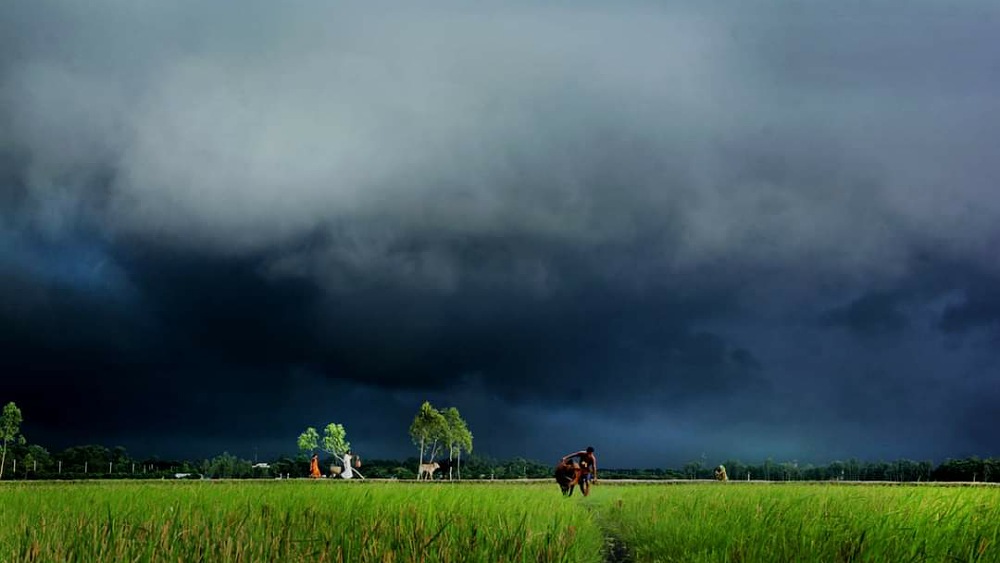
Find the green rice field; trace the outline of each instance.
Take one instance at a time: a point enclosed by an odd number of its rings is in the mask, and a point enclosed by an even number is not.
[[[970,487],[812,484],[808,485],[730,483],[666,487],[609,488],[594,498],[599,526],[629,547],[632,561],[751,562],[845,562],[854,561],[891,562],[1000,561],[1000,487]]]
[[[740,562],[933,561],[1000,561],[1000,488],[815,484],[705,483],[673,485],[599,483],[589,497],[562,498],[555,483],[486,482],[472,483],[359,482],[291,480],[271,481],[8,483],[0,484],[0,561],[293,561],[398,562],[467,561],[483,562],[724,561]]]

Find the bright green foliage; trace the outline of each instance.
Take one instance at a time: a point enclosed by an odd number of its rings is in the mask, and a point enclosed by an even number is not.
[[[319,436],[315,428],[309,427],[298,437],[297,444],[299,449],[311,453],[318,449]]]
[[[318,449],[330,454],[340,457],[350,449],[350,445],[346,438],[346,431],[343,425],[335,423],[330,423],[324,429],[324,435],[320,437],[315,428],[309,427],[298,437],[297,444],[300,450],[312,452]]]
[[[353,562],[541,562],[600,563],[603,538],[589,513],[577,503],[564,501],[554,486],[484,485],[430,485],[303,480],[256,482],[205,482],[29,483],[0,486],[0,561],[212,561]]]
[[[350,449],[350,445],[346,440],[346,431],[343,425],[334,423],[330,423],[325,427],[322,442],[322,450],[328,453],[340,457]]]
[[[23,420],[21,412],[14,402],[9,402],[3,409],[2,414],[0,414],[0,478],[2,478],[7,455],[10,446],[12,445],[25,443],[25,439],[20,433],[20,426]]]

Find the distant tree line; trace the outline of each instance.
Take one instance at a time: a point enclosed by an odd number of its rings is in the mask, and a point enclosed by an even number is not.
[[[0,414],[0,479],[137,479],[300,478],[309,475],[309,456],[304,452],[259,463],[224,452],[212,458],[194,460],[133,457],[121,446],[111,448],[101,445],[81,445],[54,452],[26,440],[20,431],[23,416],[14,403],[7,403]],[[467,479],[522,479],[551,478],[555,461],[544,463],[519,457],[503,460],[471,453],[471,433],[455,409],[437,410],[425,402],[409,430],[421,456],[400,460],[365,459],[363,470],[366,478],[415,479],[418,463],[435,459],[438,454],[447,453],[448,457],[438,460],[444,470],[436,476],[447,479],[448,471],[461,460],[461,469]],[[973,458],[948,459],[941,463],[903,459],[892,461],[867,461],[852,459],[821,464],[800,464],[793,460],[777,462],[769,458],[761,463],[743,463],[738,460],[723,460],[730,480],[806,481],[1000,482],[1000,458]],[[714,466],[697,459],[678,468],[612,469],[601,467],[601,479],[712,479]],[[324,431],[325,446],[314,446],[307,428],[307,445],[335,456],[349,448],[342,427],[329,427]],[[335,460],[331,457],[322,461],[327,465]]]
[[[282,457],[259,463],[227,453],[201,460],[161,459],[156,457],[132,458],[123,447],[108,448],[98,445],[74,446],[53,454],[37,444],[12,445],[5,462],[4,479],[176,479],[178,474],[188,479],[249,478],[301,478],[309,475],[309,458],[304,454]],[[819,465],[797,465],[793,462],[746,464],[731,460],[724,463],[731,480],[748,480],[798,481],[996,482],[1000,482],[1000,458],[949,459],[937,465],[927,461],[898,460],[893,462],[849,460]],[[464,479],[534,479],[551,477],[554,463],[545,463],[518,457],[503,460],[481,455],[469,455],[462,459]],[[600,479],[712,479],[713,467],[687,465],[677,468],[601,468]],[[362,468],[367,479],[415,479],[418,457],[404,459],[366,459]],[[326,465],[335,461],[332,457],[323,461]],[[438,477],[447,479],[447,472],[442,472]]]
[[[918,461],[903,459],[892,461],[866,461],[854,458],[843,461],[838,460],[825,464],[800,464],[796,461],[777,462],[770,458],[760,463],[744,463],[738,460],[728,460],[723,462],[730,480],[799,481],[877,481],[900,482],[1000,482],[1000,458],[988,458],[984,459],[974,456],[962,459],[948,459],[937,465],[928,460]],[[702,461],[693,461],[674,469],[620,469],[602,470],[601,475],[606,478],[658,479],[713,479],[714,466],[706,466]]]

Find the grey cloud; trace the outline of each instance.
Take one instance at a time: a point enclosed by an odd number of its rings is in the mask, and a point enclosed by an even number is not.
[[[386,404],[395,423],[420,395],[464,402],[496,448],[503,440],[483,413],[511,409],[509,428],[538,453],[552,443],[531,436],[534,423],[553,420],[574,438],[571,421],[584,411],[601,417],[606,439],[649,422],[622,443],[745,452],[847,452],[874,427],[879,440],[918,450],[920,433],[982,449],[997,446],[984,434],[964,435],[954,409],[988,381],[990,354],[962,340],[994,324],[997,233],[996,162],[998,9],[987,1],[946,8],[931,2],[836,5],[738,2],[503,5],[293,2],[134,4],[48,1],[5,7],[0,23],[0,322],[18,335],[4,366],[20,373],[38,367],[83,396],[87,378],[100,373],[138,406],[120,408],[103,429],[109,432],[142,410],[147,390],[174,380],[165,396],[202,413],[241,380],[240,400],[257,409],[275,408],[299,425],[298,405],[313,389]],[[270,441],[287,429],[268,430],[241,410],[236,418]],[[42,388],[19,383],[16,390],[44,409]],[[225,441],[225,420],[214,420],[207,445]],[[387,453],[401,445],[371,433]],[[164,414],[163,434],[183,423]],[[965,374],[961,385],[948,385],[953,370]]]
[[[724,16],[725,11],[623,7],[617,11],[528,7],[482,12],[441,8],[394,11],[306,3],[284,12],[256,3],[237,16],[210,5],[197,12],[99,9],[106,21],[71,9],[65,17],[82,26],[43,50],[25,34],[14,35],[23,55],[10,62],[3,92],[14,124],[11,143],[36,165],[25,174],[40,207],[62,205],[58,218],[89,197],[76,180],[92,168],[111,167],[110,195],[95,221],[119,236],[143,236],[232,252],[255,252],[343,222],[406,239],[428,231],[451,237],[517,236],[582,244],[642,244],[650,247],[646,260],[682,270],[720,259],[783,267],[808,258],[832,275],[904,276],[911,245],[928,226],[969,233],[955,243],[991,233],[990,223],[965,223],[960,206],[983,193],[977,182],[947,188],[952,205],[937,206],[944,188],[914,174],[931,152],[966,140],[971,114],[966,106],[941,107],[937,91],[908,90],[905,104],[881,91],[900,82],[878,66],[923,55],[923,25],[938,26],[930,15],[907,17],[908,25],[882,36],[884,17],[827,20],[823,11],[799,13],[768,25],[752,15]],[[868,72],[862,80],[839,79],[849,94],[813,87],[808,68]],[[972,163],[980,173],[996,173],[971,144],[967,154],[951,156],[935,168],[956,171]],[[951,77],[972,96],[985,96],[993,88],[972,71]],[[460,259],[439,251],[422,259],[439,262],[431,278],[464,267]],[[352,242],[331,238],[315,261],[350,252]],[[907,133],[907,144],[887,137],[872,124]],[[954,52],[935,50],[937,60],[950,61],[967,47],[956,43]],[[977,22],[972,36],[986,42],[988,28]],[[971,59],[962,68],[982,69],[987,61]],[[991,132],[978,132],[980,147],[991,144]],[[128,34],[129,23],[150,34]],[[63,14],[58,2],[42,9]],[[782,99],[793,92],[803,103]],[[997,109],[983,97],[982,109]],[[847,42],[840,29],[854,31]]]

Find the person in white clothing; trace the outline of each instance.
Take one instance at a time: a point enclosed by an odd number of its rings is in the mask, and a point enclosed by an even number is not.
[[[340,475],[341,478],[346,479],[351,479],[353,476],[352,463],[353,454],[349,451],[344,454],[342,461],[343,463],[343,469]]]

